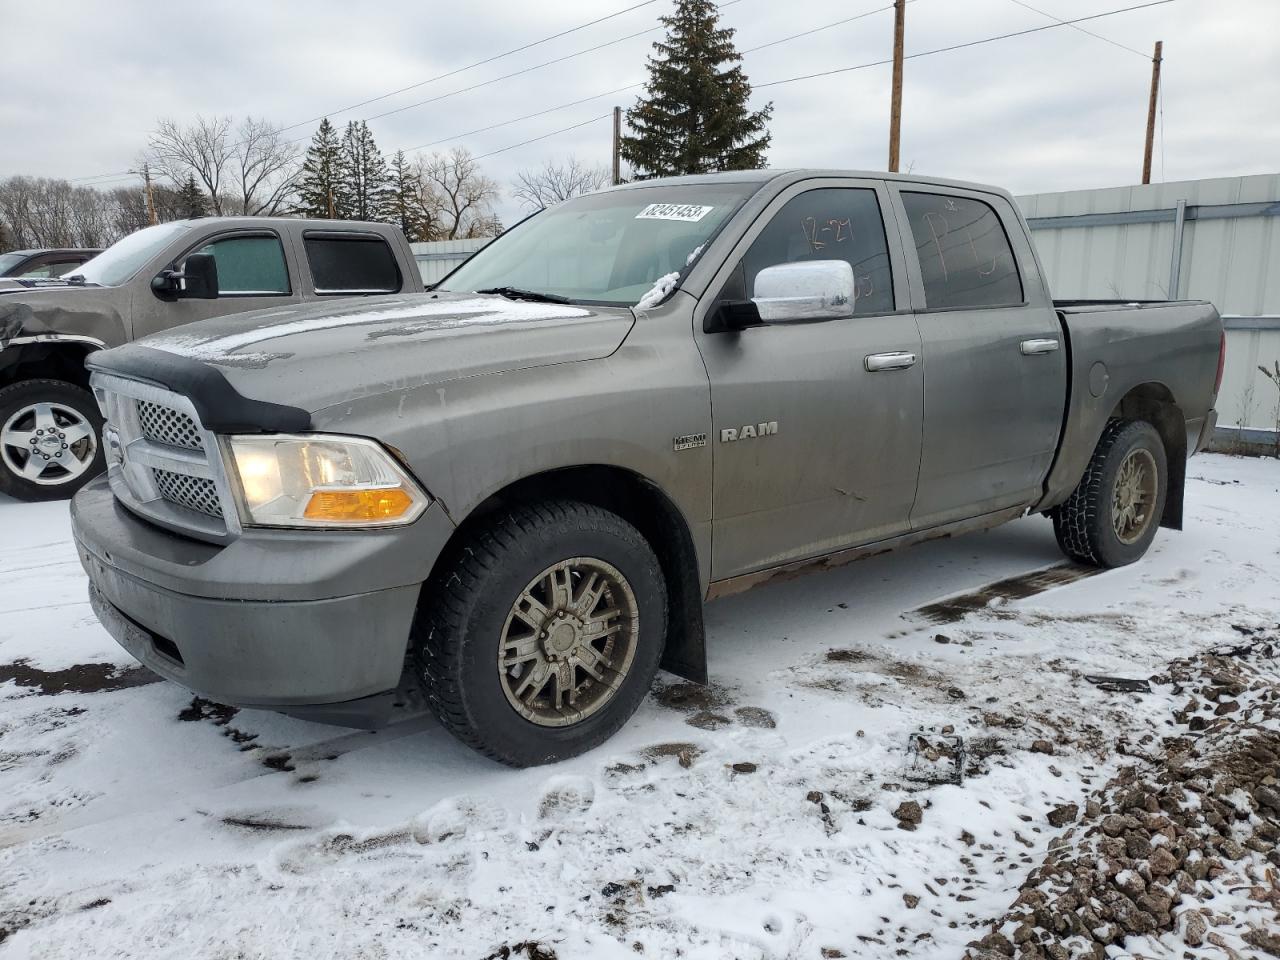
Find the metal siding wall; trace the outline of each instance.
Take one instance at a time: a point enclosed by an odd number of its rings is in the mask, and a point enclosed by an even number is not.
[[[415,257],[425,257],[417,261],[424,285],[437,282],[494,238],[481,238],[412,243],[411,247]]]
[[[1224,316],[1274,317],[1262,325],[1273,329],[1229,329],[1224,381],[1217,405],[1221,425],[1276,430],[1280,390],[1257,371],[1259,364],[1271,368],[1280,356],[1280,216],[1254,216],[1218,219],[1190,220],[1185,223],[1178,291],[1167,292],[1175,230],[1172,222],[1035,229],[1033,237],[1054,297],[1061,299],[1203,299],[1214,303]],[[1276,174],[1033,195],[1016,198],[1027,218],[1174,209],[1180,199],[1192,206],[1280,201],[1280,174]]]

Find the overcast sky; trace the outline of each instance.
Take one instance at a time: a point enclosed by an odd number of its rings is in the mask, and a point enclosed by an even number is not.
[[[75,178],[120,172],[132,166],[158,117],[248,113],[290,125],[326,114],[337,124],[413,104],[656,26],[673,1],[658,0],[576,32],[356,109],[342,109],[632,6],[640,0],[472,0],[466,3],[324,0],[293,3],[229,0],[199,9],[126,0],[21,4],[4,4],[4,55],[0,60],[0,177],[18,173]],[[1163,136],[1158,136],[1153,180],[1280,172],[1280,61],[1274,52],[1280,21],[1279,0],[1178,0],[1081,25],[1143,56],[1066,27],[906,61],[902,157],[905,170],[998,183],[1020,193],[1137,183],[1140,175],[1152,43],[1164,40]],[[606,118],[515,149],[502,148],[607,114],[614,104],[630,105],[635,93],[606,97],[466,137],[466,132],[640,81],[655,32],[369,122],[384,154],[438,141],[433,150],[461,143],[483,158],[483,168],[506,188],[517,170],[570,155],[607,165],[611,124]],[[769,165],[886,168],[890,67],[874,67],[755,90],[754,103],[774,102]],[[745,55],[744,67],[753,85],[879,60],[891,55],[893,12],[884,11]],[[907,55],[1052,23],[1014,0],[915,0],[907,7]],[[735,0],[720,14],[743,51],[886,5],[891,0]],[[1066,20],[1127,6],[1143,0],[1027,0],[1038,9]],[[518,208],[506,197],[498,209],[510,222]],[[309,138],[316,124],[306,122],[289,135]]]

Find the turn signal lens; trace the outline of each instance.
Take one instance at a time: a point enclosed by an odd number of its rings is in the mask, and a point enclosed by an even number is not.
[[[413,508],[414,502],[402,488],[370,490],[315,491],[311,496],[304,511],[304,516],[307,520],[343,523],[362,523],[381,522],[401,518]]]
[[[229,437],[223,444],[231,470],[238,481],[238,512],[244,526],[323,527],[337,528],[399,525],[413,522],[431,501],[397,460],[381,445],[366,438],[313,434],[309,435],[250,435]]]

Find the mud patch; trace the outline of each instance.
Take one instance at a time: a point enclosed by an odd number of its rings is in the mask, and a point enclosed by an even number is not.
[[[1026,599],[1054,588],[1076,582],[1102,572],[1100,568],[1081,565],[1066,564],[1032,572],[990,584],[974,592],[950,598],[918,608],[906,616],[939,625],[959,622],[968,614],[980,612],[992,613],[991,607],[1007,602]]]
[[[644,754],[650,761],[658,761],[672,757],[676,758],[682,768],[690,768],[694,762],[703,753],[703,749],[694,744],[685,742],[675,742],[654,745],[645,749]]]
[[[678,682],[664,685],[655,685],[652,692],[655,700],[664,707],[690,713],[711,712],[730,703],[731,699],[726,691],[715,685],[705,685],[688,682]]]
[[[307,825],[291,823],[268,817],[246,816],[226,816],[219,819],[225,825],[255,832],[301,831],[311,829]]]
[[[777,725],[775,716],[767,709],[751,706],[745,706],[734,709],[734,715],[743,726],[766,729],[774,729]]]
[[[186,722],[194,722],[202,720],[211,720],[216,726],[225,726],[239,712],[238,708],[214,702],[197,696],[192,699],[191,703],[178,714],[178,720]]]
[[[28,660],[20,659],[8,664],[0,665],[0,684],[12,682],[21,687],[35,689],[38,695],[49,696],[65,693],[85,693],[108,692],[159,682],[162,678],[140,665],[124,667],[103,663],[78,664],[61,670],[47,671],[30,665]]]

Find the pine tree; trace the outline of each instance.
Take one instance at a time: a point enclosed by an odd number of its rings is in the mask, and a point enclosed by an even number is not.
[[[397,223],[410,242],[419,242],[429,239],[429,220],[423,214],[419,198],[419,179],[413,166],[402,151],[397,151],[393,156],[390,166],[390,204],[392,212],[392,222]]]
[[[298,211],[309,218],[328,219],[337,217],[337,197],[341,143],[334,127],[326,117],[321,122],[308,148],[298,189]]]
[[[655,54],[648,58],[649,79],[644,94],[627,113],[627,124],[634,133],[621,138],[620,153],[640,175],[646,177],[762,167],[771,138],[766,127],[772,112],[772,103],[753,113],[747,108],[752,87],[738,64],[742,59],[733,42],[734,29],[719,27],[717,7],[709,0],[677,0],[673,13],[661,19],[668,32],[665,40],[654,44]]]
[[[338,161],[338,215],[344,219],[393,221],[395,216],[391,179],[386,164],[365,121],[350,121],[343,136]]]
[[[178,219],[194,219],[208,216],[209,206],[207,198],[197,183],[193,174],[189,174],[188,179],[175,194],[173,200],[174,213]]]

